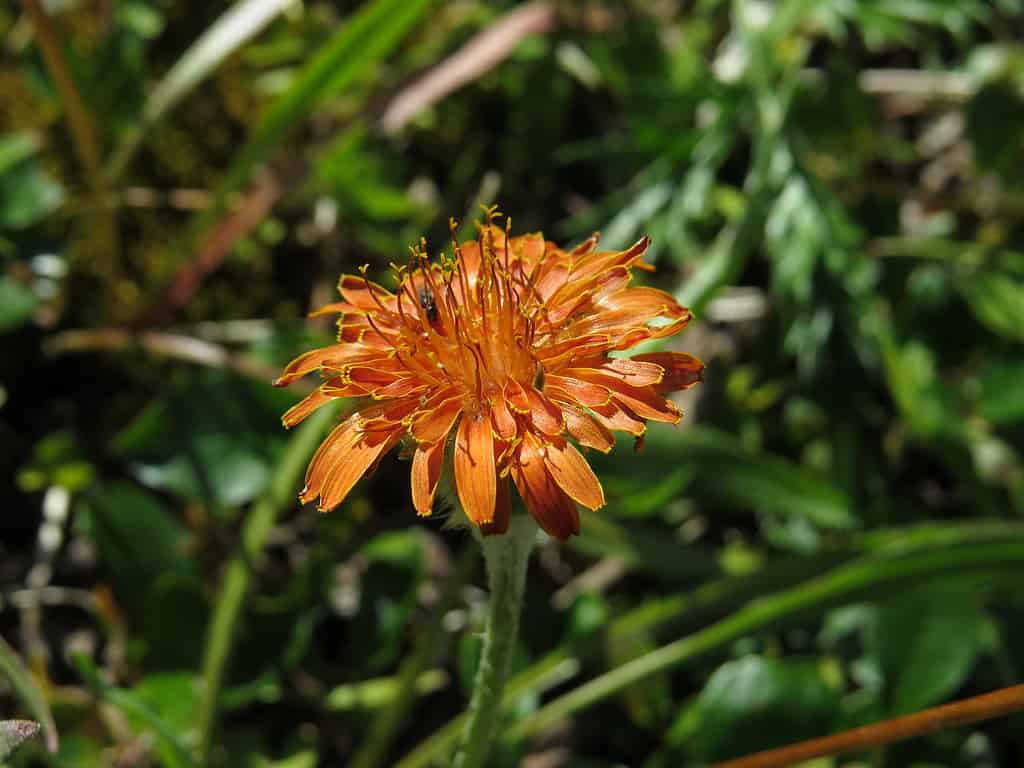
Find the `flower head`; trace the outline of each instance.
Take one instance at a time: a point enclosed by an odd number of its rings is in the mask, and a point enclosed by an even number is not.
[[[412,499],[418,515],[430,516],[446,453],[450,452],[457,494],[466,515],[486,533],[504,533],[510,520],[510,480],[535,520],[551,535],[563,539],[579,531],[578,504],[593,510],[606,503],[600,481],[574,444],[608,453],[614,444],[613,429],[642,438],[648,420],[678,423],[682,414],[664,394],[692,386],[701,379],[703,364],[691,355],[668,352],[612,357],[643,342],[676,334],[692,316],[667,293],[648,287],[629,287],[632,269],[652,269],[641,260],[650,242],[646,237],[625,251],[597,251],[597,235],[571,250],[562,250],[537,233],[513,237],[495,224],[497,215],[492,208],[477,241],[456,245],[453,231],[452,253],[432,263],[421,242],[408,266],[393,266],[398,286],[394,293],[361,276],[343,275],[338,286],[342,300],[313,314],[339,313],[337,344],[307,352],[291,362],[275,384],[283,386],[315,370],[324,378],[319,388],[285,414],[282,422],[290,428],[332,398],[358,398],[356,409],[325,439],[311,461],[300,498],[326,512],[342,502],[356,481],[402,440],[413,446],[411,473]]]

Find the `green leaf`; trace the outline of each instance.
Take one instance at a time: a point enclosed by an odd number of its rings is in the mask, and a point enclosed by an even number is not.
[[[362,78],[371,75],[374,70],[412,28],[431,4],[431,0],[374,0],[361,8],[321,47],[297,76],[294,82],[270,107],[262,118],[257,122],[246,143],[240,148],[217,191],[217,200],[222,206],[228,196],[244,184],[254,166],[265,159],[278,147],[283,136],[305,118],[326,98],[349,88]]]
[[[132,471],[140,482],[150,487],[174,492],[192,500],[204,501],[217,511],[230,509],[253,500],[266,489],[274,461],[286,437],[280,428],[280,415],[293,401],[292,396],[269,385],[218,372],[205,371],[183,376],[172,385],[167,393],[149,405],[114,440],[115,451],[131,462]]]
[[[38,303],[36,295],[28,288],[9,277],[0,276],[0,332],[10,331],[22,325],[30,319]]]
[[[0,229],[23,229],[35,224],[57,209],[64,200],[63,188],[38,168],[30,167],[20,171],[5,175],[0,181]]]
[[[917,435],[924,438],[941,436],[960,437],[963,431],[962,420],[956,417],[949,401],[949,396],[940,380],[932,348],[919,341],[911,341],[901,344],[890,338],[882,338],[881,343],[887,381],[894,398],[908,424]]]
[[[0,138],[0,230],[15,230],[27,228],[38,222],[60,206],[64,198],[63,188],[42,169],[34,156],[38,148],[38,143],[33,137],[23,134],[11,134]]]
[[[592,460],[600,475],[613,478],[614,495],[609,493],[611,503],[619,496],[625,497],[683,468],[692,473],[693,480],[689,493],[702,498],[711,498],[741,507],[780,515],[802,517],[823,528],[845,529],[857,525],[848,498],[816,474],[777,456],[748,452],[736,438],[722,431],[707,427],[693,427],[677,430],[658,425],[650,428],[645,454],[640,457],[631,457],[620,452],[610,457],[595,456]]]
[[[23,133],[15,133],[0,137],[0,175],[5,174],[32,156],[38,151],[40,146],[39,142],[34,136]]]
[[[380,709],[391,703],[397,694],[422,696],[444,688],[449,683],[448,675],[443,669],[426,670],[416,678],[411,690],[403,689],[397,677],[386,677],[369,679],[354,683],[337,686],[328,693],[324,701],[326,707],[331,710],[348,711],[361,709],[372,710]]]
[[[973,147],[975,160],[981,169],[997,172],[1007,184],[1020,186],[1019,170],[1024,161],[1024,150],[1019,139],[1019,127],[1024,121],[1024,100],[1020,87],[1009,79],[990,82],[979,89],[966,105],[966,131]]]
[[[312,750],[305,750],[296,753],[286,758],[279,760],[275,760],[269,759],[263,756],[257,756],[253,764],[253,768],[315,768],[318,763],[318,756],[316,752]]]
[[[978,411],[982,417],[996,425],[1016,423],[1024,419],[1024,362],[1005,360],[994,360],[979,373],[980,392],[977,401]]]
[[[194,721],[194,704],[197,682],[195,676],[182,672],[149,675],[135,683],[133,691],[160,715],[167,724],[179,732],[184,732],[191,727]]]
[[[958,282],[958,286],[976,318],[990,330],[999,335],[1016,342],[1024,342],[1024,283],[1006,273],[991,271],[979,271],[963,276]]]
[[[700,759],[711,762],[823,735],[827,732],[838,710],[839,692],[833,681],[829,680],[821,663],[810,661],[777,660],[758,656],[750,656],[721,665],[707,682],[697,701],[698,723],[692,739],[693,750]]]
[[[980,650],[988,621],[974,592],[962,588],[933,586],[929,589],[915,590],[883,603],[880,608],[874,643],[877,649],[885,679],[887,700],[891,714],[896,715],[913,712],[944,700],[961,685],[970,671]]]
[[[93,491],[83,501],[87,515],[84,522],[97,547],[100,561],[113,578],[118,594],[141,610],[151,603],[153,585],[161,575],[174,574],[188,578],[195,577],[195,565],[187,556],[186,546],[190,538],[183,526],[167,512],[157,498],[141,489],[126,483],[115,483]]]

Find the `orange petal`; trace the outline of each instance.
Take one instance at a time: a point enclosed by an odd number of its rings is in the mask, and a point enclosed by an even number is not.
[[[496,492],[496,471],[494,455],[494,442],[489,419],[482,413],[464,414],[459,426],[455,445],[454,466],[457,492],[464,511],[476,525],[492,522],[495,514]]]
[[[530,412],[531,408],[531,403],[526,389],[514,379],[509,379],[506,384],[504,390],[505,399],[511,409],[520,414],[526,414]]]
[[[507,532],[511,514],[511,498],[508,478],[500,478],[497,483],[497,491],[494,518],[490,523],[485,523],[480,526],[481,532],[484,536],[501,534]]]
[[[538,439],[528,431],[519,447],[518,460],[512,464],[511,473],[524,504],[543,530],[553,537],[564,540],[573,534],[578,534],[580,526],[579,514],[575,503],[555,482],[546,468]]]
[[[378,358],[382,355],[379,350],[361,345],[349,344],[338,344],[312,350],[301,355],[290,362],[285,368],[280,377],[273,382],[275,386],[285,386],[307,374],[318,370],[322,367],[338,369],[356,362],[364,362]]]
[[[606,504],[601,484],[587,461],[572,444],[565,439],[548,442],[545,447],[545,465],[555,481],[573,500],[592,510],[596,510]]]
[[[394,370],[384,370],[380,368],[361,365],[347,369],[344,373],[348,380],[365,388],[370,389],[387,386],[402,378],[402,374]]]
[[[554,307],[551,313],[551,318],[555,323],[560,322],[571,315],[584,303],[591,300],[599,305],[603,297],[614,295],[621,292],[630,282],[629,271],[623,267],[617,267],[602,275],[599,280],[587,279],[572,279],[553,294],[547,302],[549,306]]]
[[[458,258],[461,271],[465,275],[469,288],[473,289],[477,281],[481,263],[481,253],[478,241],[471,241],[458,245]],[[461,287],[459,279],[454,279],[453,288],[461,298]]]
[[[601,368],[606,374],[619,378],[626,383],[632,386],[645,386],[658,384],[663,381],[666,369],[655,361],[633,358],[609,359]]]
[[[340,378],[334,377],[321,385],[321,390],[327,395],[332,398],[352,398],[366,396],[367,392],[364,388],[356,384],[349,383],[347,384],[342,383]]]
[[[346,497],[354,485],[384,452],[394,445],[397,440],[398,433],[377,440],[366,434],[358,433],[358,438],[336,462],[326,479],[320,492],[319,510],[325,512],[337,507]]]
[[[617,312],[629,312],[635,315],[638,323],[661,316],[678,317],[682,309],[671,295],[661,290],[645,286],[623,289],[603,296],[599,301],[602,308],[608,311]]]
[[[341,314],[350,313],[356,310],[354,306],[346,302],[335,302],[320,307],[308,313],[306,317],[315,318],[330,314]]]
[[[375,406],[370,407],[362,410],[359,429],[364,432],[392,432],[400,427],[404,430],[403,419],[418,408],[420,404],[416,398],[409,398],[404,400],[391,401]]]
[[[394,311],[396,304],[396,297],[391,292],[379,285],[356,275],[347,274],[342,276],[339,282],[338,289],[343,298],[347,302],[360,310],[372,313],[381,311],[381,305],[389,311]]]
[[[649,246],[651,241],[649,237],[645,236],[643,238],[626,250],[617,252],[593,252],[579,260],[573,267],[572,280],[586,279],[591,278],[615,267],[621,266],[628,267],[635,267],[646,270],[651,270],[652,266],[641,261]]]
[[[449,395],[447,399],[433,403],[429,402],[412,419],[409,431],[417,442],[423,444],[432,444],[444,439],[452,428],[462,410],[465,398],[461,394],[453,396]]]
[[[298,403],[289,409],[282,417],[282,423],[286,428],[290,428],[296,425],[302,421],[318,408],[330,401],[332,397],[324,393],[321,389],[317,389]]]
[[[585,332],[551,344],[543,345],[535,352],[543,364],[546,370],[556,370],[568,360],[580,359],[607,351],[612,345],[612,337],[608,334],[589,334]]]
[[[612,394],[615,399],[627,407],[640,418],[676,424],[682,419],[682,415],[678,409],[673,403],[654,391],[652,387],[632,388],[627,392],[620,390],[612,390]]]
[[[504,440],[510,440],[516,435],[518,428],[515,418],[510,410],[503,393],[499,391],[492,394],[490,401],[492,422],[496,436]]]
[[[626,406],[640,418],[673,423],[677,423],[681,419],[681,415],[675,405],[656,392],[653,386],[639,387],[631,386],[600,371],[580,369],[576,371],[583,382],[607,389],[613,398]],[[573,382],[575,379],[565,378],[564,382]]]
[[[619,403],[613,401],[604,405],[591,407],[595,419],[607,428],[613,430],[625,431],[638,437],[643,435],[646,431],[646,425],[645,421],[636,417],[630,410]]]
[[[565,426],[561,410],[540,392],[531,386],[526,392],[530,408],[530,417],[533,424],[540,432],[550,436],[560,435],[564,432]]]
[[[688,325],[693,316],[691,314],[687,308],[682,308],[683,314],[670,323],[662,326],[654,327],[650,327],[650,338],[657,339],[669,337],[679,332]]]
[[[561,288],[565,285],[569,275],[569,270],[567,266],[555,263],[546,269],[536,282],[534,288],[530,293],[531,297],[539,296],[545,303]]]
[[[354,414],[333,429],[318,448],[310,462],[305,477],[305,486],[301,492],[299,498],[304,504],[318,497],[324,483],[333,468],[357,438],[356,423],[358,414]]]
[[[568,403],[560,403],[568,432],[579,444],[589,448],[594,448],[608,454],[614,445],[615,439],[611,432],[582,408]]]
[[[515,257],[522,261],[526,267],[526,271],[530,271],[545,253],[545,241],[543,235],[538,233],[532,233],[513,237],[510,242],[510,248]]]
[[[390,353],[392,349],[392,344],[386,336],[364,323],[346,323],[339,326],[338,341],[345,344],[357,344],[372,348],[380,355]]]
[[[570,253],[571,256],[578,258],[586,255],[594,251],[598,244],[600,235],[596,232],[586,240],[574,248]]]
[[[445,441],[440,441],[432,445],[417,447],[413,456],[411,473],[412,493],[413,504],[419,516],[429,516],[432,512],[432,508],[434,497],[441,473],[444,455]]]
[[[670,352],[637,355],[633,357],[633,361],[656,364],[664,370],[663,380],[655,386],[656,390],[663,393],[689,388],[703,379],[704,363],[690,354]]]
[[[425,381],[421,377],[409,376],[411,377],[402,378],[384,386],[373,389],[369,392],[374,399],[381,400],[406,397],[424,392],[430,388],[430,383]]]
[[[545,378],[545,388],[557,392],[565,393],[570,401],[574,401],[591,408],[607,404],[611,399],[611,394],[608,386],[572,377],[566,377],[551,374]]]

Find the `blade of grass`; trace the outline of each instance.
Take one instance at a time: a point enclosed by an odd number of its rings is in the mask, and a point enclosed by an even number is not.
[[[56,753],[59,747],[59,741],[54,721],[44,694],[39,688],[15,651],[0,636],[0,673],[7,679],[14,691],[17,698],[23,703],[30,714],[42,727],[48,752]]]
[[[82,98],[63,53],[62,46],[48,14],[39,0],[21,0],[31,22],[47,68],[53,80],[67,114],[68,123],[74,148],[92,187],[98,188],[101,184],[101,150],[95,126]]]
[[[30,20],[47,69],[52,77],[66,115],[73,148],[81,166],[90,196],[89,215],[85,216],[86,226],[96,238],[95,253],[101,254],[94,266],[96,273],[102,277],[107,288],[113,284],[119,273],[120,234],[115,210],[103,204],[108,196],[102,169],[102,144],[94,122],[65,58],[61,41],[43,4],[38,0],[21,0]]]
[[[236,155],[217,190],[210,216],[218,214],[223,208],[229,195],[245,184],[253,167],[270,156],[282,137],[309,114],[325,97],[349,87],[369,72],[393,50],[431,4],[432,0],[375,0],[357,12],[318,50],[293,83],[270,107],[254,128],[247,141]]]
[[[203,688],[198,707],[198,752],[201,761],[205,764],[216,719],[218,698],[241,614],[251,583],[253,565],[259,562],[267,538],[280,511],[295,503],[296,490],[307,463],[325,432],[336,416],[336,408],[329,405],[321,408],[299,427],[289,442],[276,468],[268,494],[253,506],[243,525],[240,550],[227,565],[218,599],[209,625],[204,648],[202,667]]]
[[[126,133],[108,160],[105,170],[105,176],[109,184],[116,182],[130,162],[149,129],[158,122],[186,95],[210,74],[229,56],[259,33],[294,0],[241,0],[222,14],[182,55],[149,94],[138,123]]]
[[[894,558],[868,557],[840,566],[818,578],[812,579],[795,587],[755,601],[724,619],[614,669],[557,698],[506,731],[508,739],[516,740],[543,729],[563,718],[584,709],[645,679],[722,648],[745,635],[810,615],[818,615],[828,608],[865,598],[882,590],[889,592],[897,585],[922,582],[942,576],[1009,565],[1020,565],[1024,560],[1024,539],[981,544],[974,544]]]

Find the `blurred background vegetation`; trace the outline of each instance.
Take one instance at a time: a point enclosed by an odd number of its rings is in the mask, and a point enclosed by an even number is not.
[[[675,344],[708,362],[706,384],[686,394],[684,426],[652,430],[644,453],[594,457],[610,505],[585,517],[581,537],[541,547],[530,569],[527,604],[496,766],[694,766],[1020,682],[1024,667],[1024,357],[1024,4],[1019,0],[590,0],[530,3],[414,0],[328,1],[27,0],[0,5],[0,628],[0,716],[38,719],[47,734],[13,756],[15,766],[445,766],[478,651],[484,580],[473,540],[411,512],[407,463],[393,455],[329,517],[295,502],[306,460],[328,423],[323,417],[288,435],[278,417],[301,393],[270,388],[277,368],[301,350],[330,340],[331,327],[304,314],[332,298],[337,275],[365,263],[379,276],[423,234],[440,247],[451,215],[472,221],[480,203],[500,202],[518,231],[538,229],[567,246],[600,229],[608,247],[651,234],[658,271],[648,278],[694,308],[698,319]],[[1024,764],[1024,719],[1017,716],[815,766],[1012,766]]]

